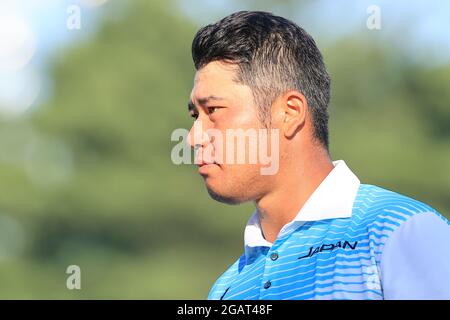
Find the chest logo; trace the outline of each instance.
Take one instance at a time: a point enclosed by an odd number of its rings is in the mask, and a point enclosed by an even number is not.
[[[354,251],[358,243],[358,241],[353,242],[353,244],[347,241],[338,241],[337,243],[333,244],[323,244],[317,247],[311,247],[309,248],[309,252],[305,255],[298,258],[298,259],[302,259],[311,257],[316,254],[325,251],[332,251],[337,248],[341,248],[346,249],[348,248]]]

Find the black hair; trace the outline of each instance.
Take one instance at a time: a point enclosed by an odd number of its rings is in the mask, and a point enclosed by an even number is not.
[[[258,11],[240,11],[230,15],[213,24],[208,25],[200,29],[195,36],[192,43],[192,55],[195,67],[197,71],[210,62],[217,61],[229,62],[238,66],[238,73],[236,81],[247,85],[252,89],[254,98],[259,108],[260,119],[266,124],[270,121],[270,108],[275,99],[288,90],[297,90],[305,96],[311,111],[315,138],[328,149],[328,105],[330,97],[330,78],[326,70],[322,56],[313,39],[306,31],[294,23],[282,17],[276,16],[270,13]]]

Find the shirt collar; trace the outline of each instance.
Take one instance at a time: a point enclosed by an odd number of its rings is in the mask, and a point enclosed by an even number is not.
[[[346,218],[351,217],[353,205],[358,190],[360,185],[360,181],[355,174],[351,171],[343,160],[333,161],[334,168],[331,171],[311,195],[293,220],[284,227],[282,231],[287,227],[297,222],[315,221],[327,219]],[[245,228],[244,239],[246,253],[251,247],[267,246],[271,248],[272,244],[263,238],[259,217],[256,210],[249,220]]]

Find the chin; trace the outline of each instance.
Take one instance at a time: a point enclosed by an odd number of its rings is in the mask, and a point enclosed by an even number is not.
[[[212,199],[222,203],[233,205],[241,204],[242,203],[247,201],[241,197],[243,196],[235,196],[216,191],[211,188],[207,186],[207,190]]]

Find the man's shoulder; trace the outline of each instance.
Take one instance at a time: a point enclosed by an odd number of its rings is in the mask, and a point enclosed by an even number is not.
[[[365,184],[361,184],[354,202],[352,217],[359,222],[371,227],[375,227],[381,231],[393,231],[409,220],[416,216],[425,214],[431,216],[439,217],[440,219],[448,224],[447,219],[440,214],[432,207],[420,201],[399,193],[373,185]]]

